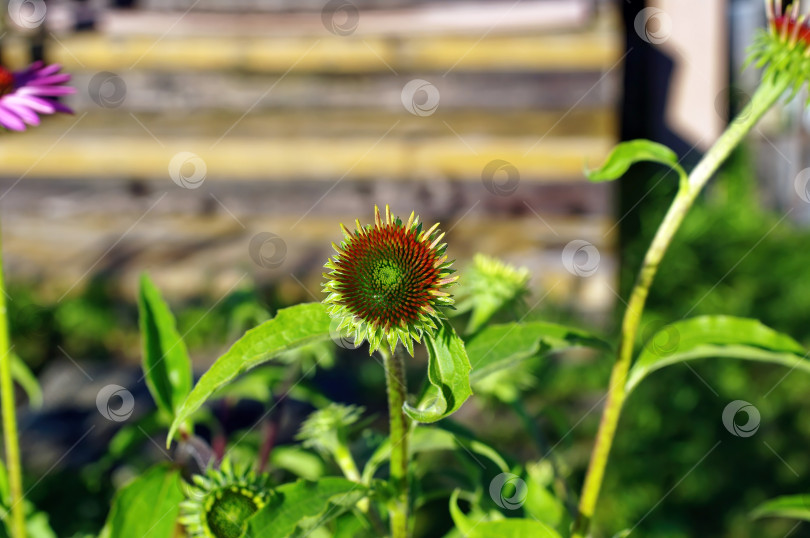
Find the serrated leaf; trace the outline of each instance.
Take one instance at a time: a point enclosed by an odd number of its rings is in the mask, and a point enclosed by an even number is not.
[[[174,418],[177,410],[190,391],[192,383],[192,375],[191,364],[185,344],[177,330],[175,319],[168,306],[162,298],[159,291],[147,275],[142,274],[138,298],[139,319],[142,343],[142,365],[148,388],[159,409],[170,419]]]
[[[639,162],[648,161],[666,165],[677,172],[682,181],[686,180],[687,174],[678,162],[678,158],[674,151],[663,145],[644,139],[639,139],[620,143],[616,145],[602,166],[594,170],[585,169],[585,174],[590,181],[597,182],[616,180],[625,174],[631,165]]]
[[[408,444],[409,452],[409,459],[422,452],[463,450],[483,456],[495,463],[500,472],[509,472],[509,467],[505,460],[491,447],[477,440],[464,437],[438,427],[417,426],[413,431]],[[386,439],[375,451],[364,466],[362,479],[364,483],[370,483],[376,471],[382,463],[388,460],[390,456],[390,440]]]
[[[810,372],[810,361],[806,359],[807,350],[788,335],[778,332],[753,319],[725,316],[701,316],[670,324],[654,335],[644,347],[628,375],[627,392],[631,391],[650,373],[669,365],[702,358],[723,357],[773,363]]]
[[[769,500],[760,505],[751,513],[751,517],[755,519],[766,517],[780,517],[808,521],[810,521],[810,495],[804,494],[802,495],[796,495],[784,496]]]
[[[167,444],[172,439],[179,425],[186,420],[209,399],[215,391],[246,371],[272,359],[281,353],[318,341],[329,339],[330,318],[326,311],[326,307],[321,303],[306,303],[279,310],[275,317],[248,331],[223,355],[205,373],[180,407],[170,429]]]
[[[294,483],[281,485],[273,490],[274,494],[271,502],[250,518],[244,536],[246,538],[283,538],[291,535],[302,522],[314,519],[318,525],[322,525],[344,512],[367,494],[368,490],[360,484],[338,477],[328,477],[315,481],[300,480]]]
[[[445,321],[435,335],[425,335],[425,342],[428,353],[428,380],[434,389],[432,401],[424,408],[416,408],[406,403],[403,407],[404,411],[414,420],[424,423],[432,423],[448,416],[458,410],[461,406],[472,393],[470,382],[470,362],[466,353],[464,343],[451,326]]]
[[[110,538],[127,538],[135,536],[147,538],[169,538],[173,536],[180,503],[184,498],[181,488],[180,472],[166,464],[153,467],[121,489],[115,496],[105,527],[109,533]]]
[[[473,383],[501,370],[515,365],[522,361],[539,353],[555,351],[573,347],[591,347],[607,350],[611,349],[608,344],[589,333],[578,329],[550,323],[536,321],[524,323],[512,323],[493,325],[485,328],[468,342],[466,346],[468,356],[473,368],[470,378]]]

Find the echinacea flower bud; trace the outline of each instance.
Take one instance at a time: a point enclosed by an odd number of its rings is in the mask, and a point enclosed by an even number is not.
[[[371,352],[378,350],[385,340],[392,352],[399,340],[413,354],[413,341],[420,342],[424,332],[435,330],[444,317],[440,307],[453,305],[453,297],[444,290],[457,280],[445,254],[446,244],[440,244],[444,234],[437,231],[438,224],[425,231],[413,212],[406,223],[391,214],[387,205],[384,218],[375,206],[375,224],[363,226],[356,220],[357,229],[351,232],[342,226],[345,238],[340,246],[333,244],[337,254],[324,265],[332,272],[323,275],[327,279],[323,291],[329,294],[324,302],[329,305],[328,314],[339,320],[338,331],[352,331],[356,345],[366,339],[369,343]]]
[[[810,80],[810,25],[808,25],[808,13],[801,13],[801,0],[794,0],[791,4],[790,0],[765,0],[768,22],[768,31],[760,33],[752,46],[749,60],[755,62],[757,67],[765,67],[765,76],[777,80],[783,77],[787,87],[792,87],[795,93],[802,85]]]
[[[189,537],[200,538],[237,538],[243,535],[249,518],[266,505],[270,497],[264,476],[257,476],[252,472],[235,469],[229,460],[225,458],[219,469],[210,468],[204,475],[193,475],[194,485],[187,488],[187,499],[180,504],[181,513],[179,521],[183,524]]]

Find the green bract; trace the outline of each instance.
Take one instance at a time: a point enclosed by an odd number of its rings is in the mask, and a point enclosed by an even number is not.
[[[357,229],[352,233],[341,225],[345,238],[339,247],[333,243],[337,254],[324,265],[332,272],[323,275],[327,279],[323,291],[329,294],[325,300],[330,315],[339,320],[338,331],[352,335],[357,345],[366,339],[370,346],[370,353],[378,349],[386,342],[392,352],[399,340],[413,354],[413,341],[420,342],[425,331],[435,331],[444,317],[440,307],[453,305],[453,297],[444,290],[457,280],[445,254],[446,244],[440,243],[444,234],[437,231],[438,223],[426,231],[413,212],[406,223],[391,214],[387,205],[384,219],[375,206],[375,224],[363,226],[356,220]]]
[[[755,62],[757,67],[766,67],[765,76],[774,79],[787,76],[795,94],[802,85],[810,80],[810,30],[807,13],[801,13],[800,0],[790,3],[779,0],[765,0],[770,31],[760,33],[752,46],[749,60]]]

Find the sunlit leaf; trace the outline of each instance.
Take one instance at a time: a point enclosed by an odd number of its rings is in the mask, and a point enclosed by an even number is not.
[[[810,521],[810,494],[798,495],[784,496],[769,500],[757,507],[751,514],[751,518],[780,517],[808,521]]]
[[[686,173],[679,163],[677,154],[666,146],[644,139],[640,139],[620,143],[616,145],[602,166],[593,170],[584,170],[589,180],[596,182],[611,181],[619,178],[625,174],[631,165],[639,162],[648,161],[665,165],[676,171],[682,180],[686,180]]]
[[[527,537],[538,538],[560,538],[560,534],[552,528],[537,521],[529,519],[523,519],[512,518],[495,521],[483,522],[473,527],[467,535],[467,538],[523,538]]]
[[[338,477],[328,477],[315,481],[300,480],[294,483],[281,485],[273,490],[273,495],[269,503],[248,520],[247,529],[243,536],[247,538],[281,538],[289,536],[304,522],[310,523],[316,526],[322,525],[335,518],[354,505],[367,494],[368,490],[360,484]]]
[[[810,361],[806,357],[807,350],[788,335],[777,332],[753,319],[724,316],[701,316],[670,324],[654,335],[644,347],[630,371],[626,390],[631,391],[650,373],[669,365],[702,358],[722,357],[773,363],[810,372]]]
[[[470,385],[470,362],[466,353],[464,343],[449,324],[444,323],[435,335],[425,335],[425,342],[428,353],[428,379],[433,388],[432,398],[424,408],[416,408],[406,403],[402,409],[414,420],[424,423],[433,423],[457,411],[472,393]]]
[[[142,344],[142,366],[148,387],[158,407],[167,417],[174,418],[178,408],[190,391],[192,383],[191,365],[185,344],[177,330],[175,320],[168,306],[162,298],[159,291],[146,274],[142,274],[138,298],[139,316]]]
[[[149,538],[168,538],[173,537],[180,504],[184,497],[181,488],[180,471],[164,464],[153,467],[121,489],[116,495],[105,527],[111,538],[126,538],[135,536]]]
[[[281,353],[316,341],[328,339],[330,334],[330,319],[323,303],[306,303],[280,310],[274,318],[245,333],[225,354],[220,357],[202,377],[179,409],[170,429],[168,440],[172,439],[179,425],[188,418],[209,399],[215,391],[246,371],[272,359]]]
[[[469,341],[465,347],[473,370],[470,377],[473,383],[503,369],[511,367],[528,358],[543,352],[557,351],[573,347],[592,347],[606,350],[611,348],[605,342],[582,330],[546,322],[533,321],[524,323],[511,323],[488,326]]]

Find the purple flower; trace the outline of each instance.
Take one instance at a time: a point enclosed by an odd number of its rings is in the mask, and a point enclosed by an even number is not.
[[[35,126],[40,124],[39,116],[57,112],[72,113],[71,109],[56,101],[57,97],[75,93],[76,89],[65,85],[71,78],[71,74],[59,73],[61,66],[57,64],[46,65],[38,60],[22,71],[13,73],[0,66],[0,126],[16,131],[25,131],[26,125]]]

